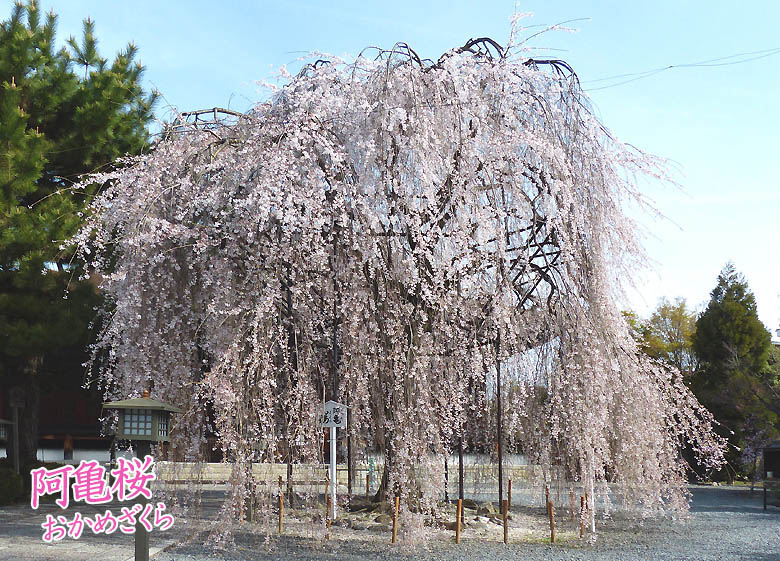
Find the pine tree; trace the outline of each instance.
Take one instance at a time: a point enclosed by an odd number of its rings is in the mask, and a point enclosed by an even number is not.
[[[7,391],[15,387],[23,389],[24,405],[20,414],[20,451],[22,462],[35,460],[37,445],[39,392],[62,378],[66,367],[79,364],[80,351],[87,343],[87,328],[99,296],[91,283],[77,280],[84,275],[81,266],[62,245],[80,226],[85,203],[98,188],[73,193],[68,187],[83,174],[100,168],[126,153],[139,154],[149,143],[147,127],[156,95],[146,95],[140,83],[143,67],[133,61],[138,50],[132,43],[109,64],[99,56],[92,21],[86,19],[81,43],[70,37],[65,48],[55,49],[56,14],[42,16],[36,0],[31,0],[26,4],[16,3],[9,19],[0,24],[0,380]],[[68,366],[60,363],[62,356],[73,357]]]
[[[692,387],[699,400],[714,413],[721,426],[721,432],[731,443],[727,457],[736,472],[740,466],[740,452],[760,434],[770,437],[776,430],[779,418],[770,406],[772,397],[767,395],[768,388],[763,379],[766,375],[771,347],[771,336],[758,318],[755,298],[746,281],[730,262],[721,271],[707,307],[696,322],[696,329],[693,339],[693,349],[700,362],[700,368],[693,378]]]

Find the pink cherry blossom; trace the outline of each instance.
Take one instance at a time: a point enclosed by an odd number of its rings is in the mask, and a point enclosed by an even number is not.
[[[76,240],[110,302],[90,367],[92,376],[112,396],[136,396],[152,379],[154,396],[186,410],[171,427],[172,455],[186,460],[201,460],[209,422],[227,459],[234,462],[234,508],[252,491],[251,462],[322,461],[318,413],[324,396],[350,405],[349,434],[385,452],[388,486],[427,502],[438,500],[442,477],[426,477],[461,434],[486,447],[495,440],[494,394],[497,365],[500,361],[505,394],[503,417],[506,445],[597,490],[607,479],[626,484],[625,500],[653,510],[685,507],[685,466],[679,451],[686,445],[711,466],[722,461],[722,442],[711,430],[712,419],[675,373],[640,353],[619,310],[622,291],[644,259],[636,226],[623,210],[627,204],[646,204],[634,181],[639,176],[665,177],[661,161],[619,141],[594,115],[573,71],[563,62],[527,58],[521,46],[507,52],[488,42],[474,42],[427,63],[405,45],[366,53],[355,60],[313,64],[246,115],[207,126],[189,124],[185,116],[171,125],[153,151],[88,180],[106,185],[92,205],[89,223]]]

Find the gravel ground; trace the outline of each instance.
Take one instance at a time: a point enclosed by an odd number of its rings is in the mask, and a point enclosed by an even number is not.
[[[422,529],[425,539],[414,545],[404,543],[390,544],[386,526],[377,524],[366,530],[333,528],[330,540],[323,539],[321,524],[289,522],[281,538],[274,533],[238,531],[235,537],[235,547],[228,553],[216,553],[202,543],[206,533],[198,534],[153,556],[155,561],[256,560],[288,559],[293,560],[429,560],[434,561],[540,559],[555,561],[607,561],[622,560],[682,561],[780,561],[780,508],[771,506],[763,511],[761,491],[751,494],[748,489],[728,487],[692,487],[693,500],[689,517],[682,520],[654,520],[642,522],[620,518],[597,521],[598,536],[594,539],[579,540],[574,523],[561,513],[556,544],[545,543],[546,523],[543,509],[517,509],[513,511],[509,545],[502,544],[502,527],[484,520],[465,530],[461,545],[454,544],[453,532],[430,528]]]

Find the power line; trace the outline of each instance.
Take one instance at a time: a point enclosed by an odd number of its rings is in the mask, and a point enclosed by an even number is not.
[[[621,81],[603,86],[585,89],[584,91],[595,91],[615,87],[643,79],[668,70],[678,68],[709,67],[717,67],[741,64],[780,54],[780,47],[756,51],[739,53],[721,57],[695,62],[674,64],[639,72],[622,74],[596,79],[583,81],[583,84],[590,83],[595,83],[616,80],[621,80]]]

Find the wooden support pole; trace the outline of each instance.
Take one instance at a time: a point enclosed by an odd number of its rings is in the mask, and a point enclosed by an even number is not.
[[[457,502],[456,517],[456,544],[460,544],[461,525],[462,507],[463,500],[459,498]]]
[[[392,536],[392,543],[396,543],[397,533],[398,521],[399,505],[400,497],[396,495],[395,500],[394,513],[393,517]]]
[[[283,530],[284,503],[284,495],[280,491],[279,498],[279,512],[278,531],[280,535]]]
[[[570,489],[569,497],[570,507],[570,516],[573,522],[575,519],[575,496],[573,490]]]
[[[504,544],[508,544],[508,499],[504,499],[502,504],[503,522],[503,540]]]
[[[326,527],[328,531],[328,538],[329,536],[329,531],[331,524],[331,519],[330,515],[331,511],[331,499],[330,495],[326,495]]]
[[[282,512],[284,509],[284,500],[282,497],[283,493],[282,492],[282,477],[280,474],[279,479],[279,533],[282,534]],[[288,466],[293,465],[288,463]],[[289,479],[288,481],[288,488],[289,486]],[[254,510],[254,506],[252,509]]]
[[[545,502],[547,515],[549,516],[549,508],[550,504],[549,493],[549,487],[547,484],[545,487]]]
[[[510,477],[508,480],[507,491],[507,496],[508,506],[511,510],[512,494],[512,480]]]
[[[581,496],[580,507],[580,538],[584,538],[585,520],[585,514],[586,510],[585,503],[585,496]]]
[[[366,497],[369,498],[370,498],[370,475],[368,472],[366,475]]]
[[[548,505],[549,516],[550,528],[550,537],[551,543],[555,543],[556,534],[555,531],[555,516],[554,505],[551,501]]]

